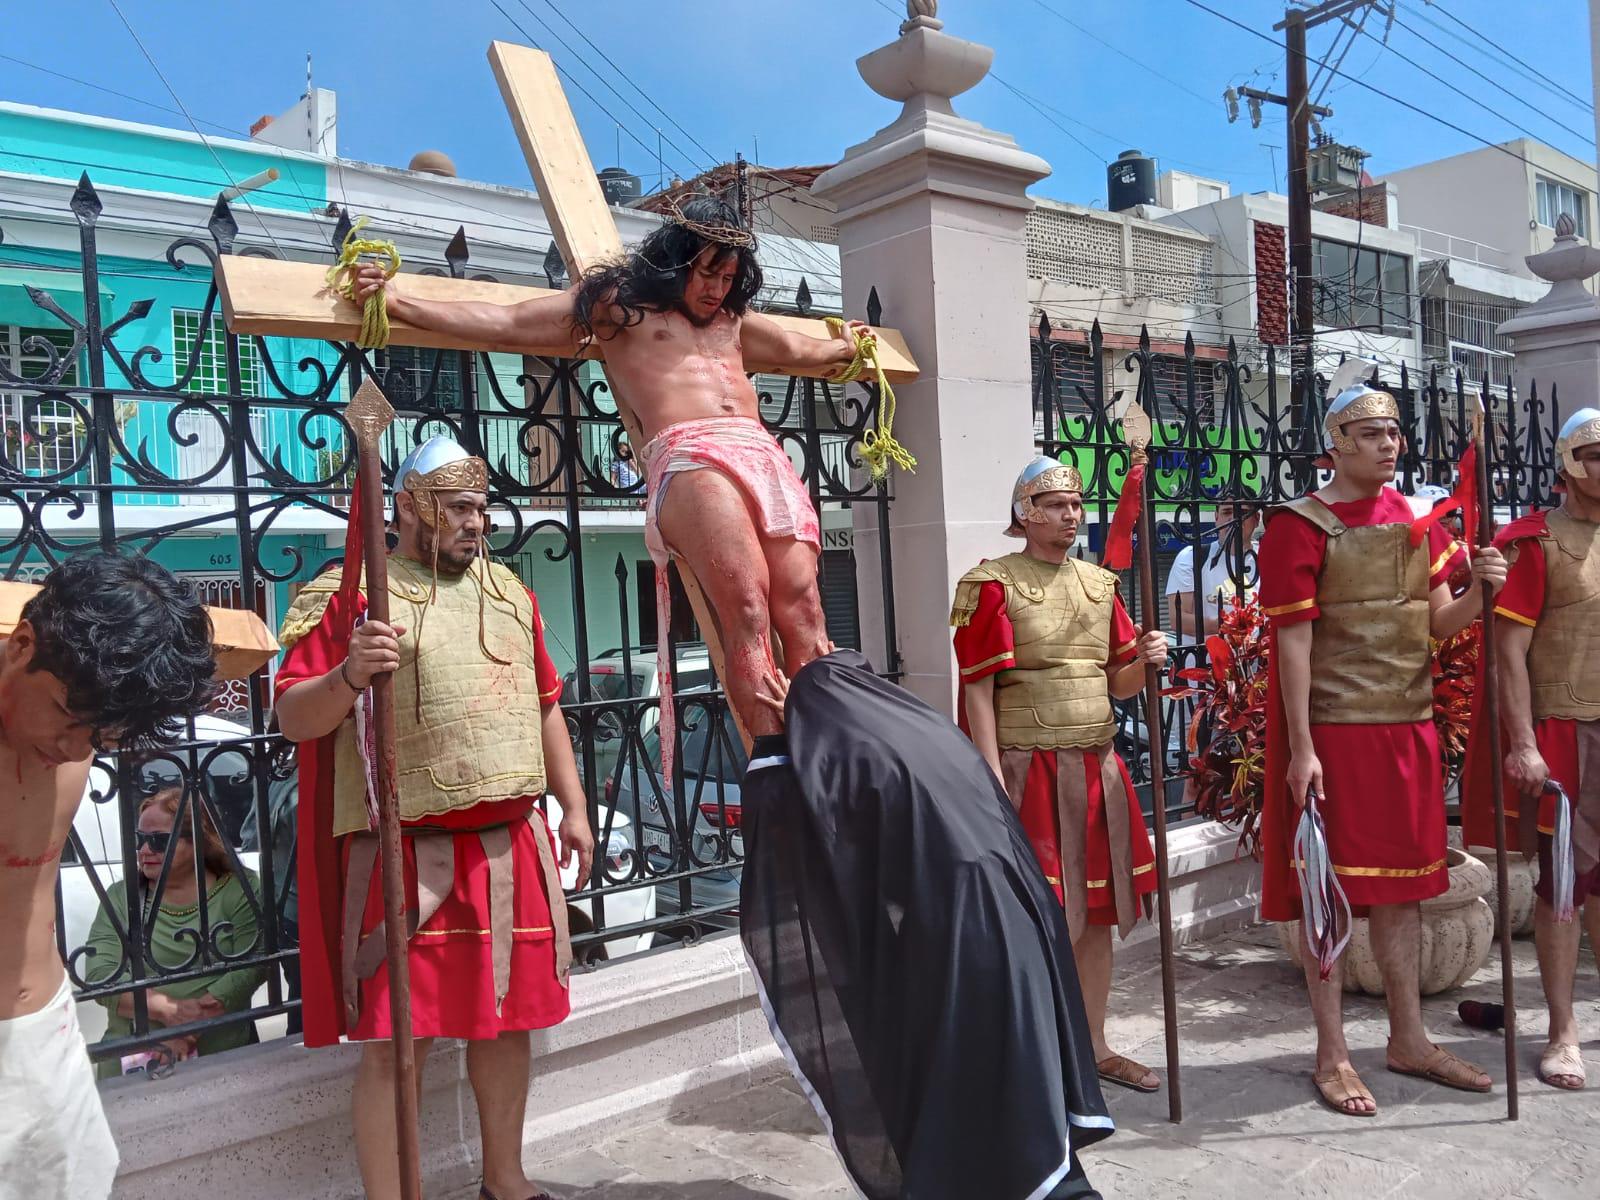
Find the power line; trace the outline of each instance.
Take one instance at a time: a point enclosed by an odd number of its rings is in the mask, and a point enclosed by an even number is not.
[[[1537,134],[1507,117],[1502,113],[1433,71],[1416,60],[1396,49],[1392,44],[1381,43],[1393,55],[1461,97],[1492,115],[1504,120],[1527,136],[1540,140]],[[1587,136],[1546,114],[1542,114],[1558,126],[1592,145],[1594,140],[1592,134]],[[1379,41],[1374,35],[1361,30],[1370,40]]]
[[[122,92],[18,58],[0,53],[0,60],[22,66],[59,79],[79,85],[175,116],[185,115],[180,111],[158,103]],[[226,132],[236,132],[210,121],[202,121],[201,123]]]
[[[1053,17],[1132,63],[1172,86],[1209,105],[1213,103],[1212,99],[1202,95],[1191,88],[1130,54],[1083,26],[1072,20],[1042,0],[1034,0],[1035,4]]]
[[[1103,165],[1106,161],[1104,156],[1096,151],[1059,121],[1046,111],[1042,104],[1007,82],[995,76],[990,76],[1018,98],[1031,107],[1044,119]]]
[[[1429,119],[1479,143],[1538,170],[1576,188],[1589,190],[1576,182],[1535,163],[1509,147],[1474,133],[1425,108],[1405,100],[1370,83],[1363,83],[1367,90],[1411,112]],[[1270,36],[1214,8],[1200,0],[1184,0],[1188,4],[1262,40],[1278,46],[1283,45]],[[1342,70],[1335,73],[1344,78],[1355,79]]]
[[[195,134],[213,157],[231,187],[236,187],[237,183],[215,150],[206,139],[176,92],[115,0],[108,0],[109,5],[117,15],[140,51],[179,108]],[[277,243],[263,222],[263,230],[276,247]],[[245,198],[246,207],[254,214],[254,206]]]
[[[802,252],[810,256],[812,261],[821,265],[823,271],[834,265],[819,253],[809,238],[779,214],[772,211],[769,205],[768,214],[770,218],[790,231],[791,235],[800,243]],[[592,94],[577,81],[566,71],[557,64],[557,70],[566,78],[576,86],[600,108],[602,112],[614,122],[648,153],[649,149],[628,127],[623,125],[618,119],[594,98]],[[531,43],[537,47],[538,43],[518,21],[496,0],[490,0],[491,4]],[[571,46],[552,32],[573,57],[578,59],[597,79],[603,79],[600,73],[581,55],[574,51]],[[651,99],[652,106],[665,113],[666,109]],[[518,0],[524,9],[529,8],[525,0]],[[549,30],[548,24],[540,20],[540,25]],[[637,90],[644,94],[637,84],[630,84]],[[540,19],[530,11],[535,20]],[[700,172],[691,172],[692,175]],[[692,155],[690,162],[693,163]]]
[[[29,62],[0,54],[0,59],[16,63],[68,81],[177,116],[185,116],[183,112]],[[251,143],[249,152],[275,157],[287,165],[305,160],[290,157],[288,149],[269,143],[256,141],[248,132],[203,118],[199,123]],[[123,164],[88,163],[109,169],[213,186],[214,180],[151,171]],[[321,218],[328,199],[314,202],[304,191],[291,166],[284,173],[306,205],[309,215]],[[478,221],[481,226],[525,232],[550,232],[529,224],[499,225],[492,222]],[[436,193],[404,179],[393,178],[388,181],[433,199],[441,198]],[[501,216],[496,212],[452,195],[449,202],[493,216]],[[340,176],[340,186],[343,191],[342,174],[346,159],[336,157],[322,162],[325,168],[330,162]],[[39,160],[77,164],[88,160],[66,160],[38,154],[23,156]],[[385,210],[430,218],[435,214],[391,207]],[[284,194],[278,189],[266,187],[254,190],[258,194]]]
[[[1515,92],[1507,88],[1491,77],[1480,71],[1396,17],[1395,23],[1412,35],[1487,83],[1498,91],[1528,108],[1574,136],[1592,141],[1592,135],[1586,135],[1568,126],[1549,113],[1541,109]]]
[[[568,71],[556,63],[556,70],[583,94],[588,99],[614,124],[625,133],[648,154],[654,155],[654,151],[627,126],[599,101],[597,97]],[[530,44],[542,50],[537,39],[504,7],[496,0],[489,0],[490,4],[506,18]],[[579,61],[583,61],[580,56],[574,55]]]
[[[1538,68],[1526,62],[1446,9],[1436,0],[1425,0],[1425,3],[1481,41],[1484,45],[1528,71],[1537,79],[1558,90],[1575,103],[1591,112],[1595,111],[1593,103],[1574,93],[1555,81],[1550,79]]]
[[[551,9],[625,81],[675,128],[704,154],[708,160],[715,162],[718,156],[714,154],[695,138],[693,134],[676,121],[669,112],[662,107],[632,80],[630,76],[607,55],[601,47],[597,45],[551,0],[544,0],[547,6]]]
[[[526,0],[518,0],[521,6],[558,44],[578,61],[614,96],[650,128],[653,124],[650,119],[590,64],[579,55],[570,44],[530,7]],[[657,126],[655,131],[662,140],[673,149],[690,168],[689,174],[696,174],[702,169],[693,156],[671,139],[666,137]],[[635,141],[644,146],[636,136]],[[656,156],[660,160],[659,147]]]

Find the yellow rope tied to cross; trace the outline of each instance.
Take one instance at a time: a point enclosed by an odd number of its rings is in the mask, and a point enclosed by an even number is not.
[[[388,256],[389,262],[385,274],[386,279],[392,279],[402,263],[394,242],[363,238],[357,235],[369,223],[366,216],[356,221],[345,238],[335,265],[327,273],[326,280],[328,287],[355,303],[355,271],[362,255]],[[366,300],[363,307],[362,323],[356,344],[363,348],[385,348],[391,338],[384,292],[381,288]]]
[[[851,363],[840,373],[832,378],[842,383],[852,382],[860,378],[869,368],[875,372],[880,396],[880,409],[876,428],[863,431],[861,455],[874,482],[881,482],[886,478],[891,464],[912,472],[916,470],[916,459],[892,434],[896,403],[893,389],[878,358],[876,334],[869,329],[855,334],[855,352]],[[826,317],[825,324],[836,337],[846,328],[845,321],[836,317]]]

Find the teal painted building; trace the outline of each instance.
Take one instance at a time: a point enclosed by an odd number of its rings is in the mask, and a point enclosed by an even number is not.
[[[53,354],[70,350],[73,328],[35,303],[28,289],[43,291],[74,321],[85,316],[83,264],[71,194],[87,173],[104,207],[96,223],[99,316],[104,327],[146,309],[119,327],[104,365],[106,387],[116,390],[115,527],[159,561],[194,580],[212,603],[254,605],[271,624],[280,620],[299,585],[342,552],[343,516],[303,505],[257,514],[252,542],[242,553],[234,522],[232,446],[205,399],[230,393],[220,310],[206,314],[211,270],[202,250],[178,249],[180,268],[166,258],[168,245],[185,236],[210,246],[207,222],[220,191],[272,168],[281,176],[232,203],[241,245],[261,245],[292,257],[329,261],[329,243],[314,232],[329,223],[330,174],[343,169],[339,160],[180,132],[0,103],[0,362],[27,379],[49,370]],[[584,518],[576,556],[556,528],[561,508],[522,510],[523,525],[540,528],[511,561],[541,597],[552,654],[564,671],[573,668],[578,644],[573,561],[579,557],[590,650],[596,654],[621,645],[624,614],[634,642],[642,635],[639,578],[645,556],[639,505],[613,499]],[[25,414],[26,389],[0,385],[6,458],[29,475],[86,487],[90,471],[62,472],[83,458],[86,435],[82,413],[65,402],[48,402]],[[336,476],[343,435],[336,423],[294,407],[262,405],[249,411],[250,438],[269,462],[304,483]],[[334,372],[338,355],[322,342],[268,337],[262,355],[250,339],[240,341],[239,394],[279,400],[314,391],[321,370]],[[524,422],[506,410],[530,399],[516,384],[524,363],[514,355],[493,355],[496,389],[479,366],[479,411],[506,413],[483,421],[486,454],[526,484],[532,467],[520,444]],[[42,509],[49,533],[69,545],[96,541],[96,514],[47,503]],[[397,349],[384,356],[402,391],[428,388],[433,354]],[[599,423],[581,433],[587,462],[616,471],[608,430]],[[446,355],[435,395],[446,410],[461,393],[454,355]],[[0,565],[13,576],[28,578],[47,568],[34,551]],[[421,240],[400,246],[410,265],[436,264],[437,248]],[[254,554],[259,594],[242,595],[241,554]],[[61,379],[71,387],[89,385],[87,357],[80,353]],[[265,500],[272,487],[259,461],[251,461],[251,483]],[[0,511],[0,537],[16,532],[20,517]],[[597,365],[584,365],[585,386],[604,382]],[[621,586],[614,574],[619,556],[628,575]],[[341,379],[331,398],[348,398]],[[129,469],[146,463],[154,477]]]

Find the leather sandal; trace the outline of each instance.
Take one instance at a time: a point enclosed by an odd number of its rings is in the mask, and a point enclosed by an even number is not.
[[[1149,1068],[1123,1055],[1114,1054],[1096,1063],[1099,1078],[1142,1093],[1152,1093],[1160,1089],[1159,1079],[1155,1084],[1145,1084],[1144,1079],[1153,1073]]]
[[[1550,1086],[1562,1090],[1574,1091],[1582,1089],[1586,1082],[1586,1069],[1578,1046],[1570,1043],[1550,1043],[1540,1057],[1537,1072],[1539,1079]],[[1557,1082],[1563,1079],[1577,1079],[1576,1083]]]
[[[1343,1065],[1323,1074],[1312,1073],[1312,1081],[1321,1100],[1329,1108],[1340,1115],[1365,1118],[1375,1116],[1377,1107],[1373,1096],[1352,1066]],[[1372,1110],[1344,1107],[1351,1100],[1361,1100],[1373,1105]]]
[[[1391,1057],[1387,1062],[1387,1069],[1393,1073],[1426,1080],[1459,1090],[1475,1093],[1488,1093],[1492,1088],[1492,1081],[1481,1085],[1476,1082],[1476,1075],[1488,1075],[1482,1069],[1437,1045],[1422,1063],[1414,1065],[1398,1064]]]

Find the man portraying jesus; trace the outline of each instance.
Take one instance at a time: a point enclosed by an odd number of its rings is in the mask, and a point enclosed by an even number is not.
[[[828,340],[791,332],[749,308],[763,284],[754,240],[730,206],[709,197],[687,202],[624,259],[595,268],[567,292],[508,305],[474,302],[428,302],[411,298],[374,263],[361,266],[355,282],[358,303],[382,289],[389,315],[406,324],[482,344],[577,348],[594,340],[604,345],[607,377],[621,403],[637,417],[646,442],[641,451],[647,486],[646,542],[658,571],[658,603],[665,599],[665,567],[670,554],[684,560],[707,595],[726,657],[726,687],[731,704],[752,737],[779,732],[782,721],[771,701],[783,692],[783,680],[829,650],[816,578],[820,539],[818,516],[789,458],[761,423],[756,392],[746,372],[747,358],[786,372],[846,367],[854,357],[856,322]],[[773,654],[770,633],[781,640],[782,663]]]

